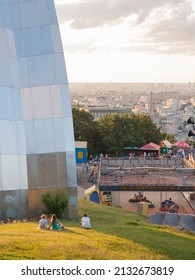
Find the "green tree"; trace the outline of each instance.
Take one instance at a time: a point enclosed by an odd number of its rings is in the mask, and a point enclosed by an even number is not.
[[[117,156],[123,155],[123,147],[128,146],[135,146],[140,147],[150,142],[155,142],[153,143],[159,144],[162,139],[163,141],[163,136],[161,133],[159,128],[154,124],[149,115],[143,114],[135,115],[137,114],[124,114],[120,115],[116,113],[117,114],[109,115],[102,117],[96,121],[91,113],[81,110],[73,108],[73,113],[74,135],[76,141],[87,141],[88,145],[88,153],[95,155],[101,153],[109,153],[109,155],[114,156],[119,155]]]
[[[46,210],[45,212],[50,215],[52,214],[56,214],[58,218],[61,218],[64,211],[68,204],[68,200],[64,193],[60,192],[57,192],[54,197],[48,192],[42,195],[42,201],[45,205],[47,209]]]
[[[73,116],[74,135],[75,141],[87,141],[88,149],[88,153],[91,154],[95,155],[100,153],[100,151],[104,152],[104,144],[103,137],[102,137],[100,124],[96,121],[91,113],[84,111],[86,110],[81,110],[73,108],[72,110]]]
[[[122,155],[123,147],[128,146],[134,146],[141,147],[149,142],[153,142],[159,144],[163,138],[159,128],[156,126],[148,115],[142,114],[137,115],[133,114],[124,114],[122,115],[116,114],[110,116],[106,116],[99,119],[101,126],[102,130],[102,134],[104,138],[104,144],[107,151],[111,155],[115,155],[117,152]]]

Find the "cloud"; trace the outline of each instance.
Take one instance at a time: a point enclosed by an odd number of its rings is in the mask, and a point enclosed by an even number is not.
[[[169,6],[174,6],[185,0],[182,0],[133,0],[86,0],[76,3],[67,3],[60,5],[56,5],[59,20],[61,24],[65,22],[71,22],[71,27],[76,29],[93,28],[102,26],[115,24],[121,20],[130,16],[136,14],[139,22],[141,22],[146,19],[149,14],[156,8],[168,5]]]
[[[180,53],[188,55],[194,55],[195,53],[194,47],[195,41],[195,37],[192,35],[195,34],[195,14],[191,2],[185,1],[165,12],[166,15],[159,19],[160,18],[153,19],[153,21],[150,25],[147,32],[146,32],[144,37],[145,41],[145,44],[151,44],[151,41],[157,45],[161,46],[155,50],[159,52],[174,53]]]
[[[72,41],[70,37],[66,45],[66,50],[70,51],[93,52],[100,48],[106,51],[113,49],[117,49],[123,52],[145,52],[165,54],[177,54],[194,55],[195,51],[194,47],[195,41],[195,10],[194,0],[105,0],[81,0],[78,2],[67,2],[61,5],[57,4],[56,7],[59,20],[61,25],[65,24],[70,26],[72,31],[78,39]],[[116,32],[117,27],[125,22],[128,27],[123,36]],[[110,31],[109,36],[104,35],[99,34],[107,34],[104,30]],[[112,37],[118,36],[118,43]],[[122,46],[122,41],[125,42]],[[111,29],[113,27],[113,33]]]

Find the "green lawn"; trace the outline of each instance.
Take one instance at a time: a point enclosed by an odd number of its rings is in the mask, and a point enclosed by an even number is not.
[[[3,260],[102,260],[180,260],[195,260],[195,234],[188,231],[180,231],[179,229],[163,226],[148,224],[148,219],[144,217],[123,209],[112,207],[107,207],[84,200],[79,199],[79,216],[78,220],[64,221],[63,222],[67,230],[63,232],[46,231],[37,229],[38,223],[29,222],[0,225],[0,259]],[[85,230],[81,228],[79,222],[81,217],[85,212],[90,216],[92,225],[92,230]]]

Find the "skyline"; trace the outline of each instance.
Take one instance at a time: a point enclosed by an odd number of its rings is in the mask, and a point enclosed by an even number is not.
[[[186,83],[195,81],[194,71],[195,67],[195,50],[193,46],[195,39],[193,36],[195,29],[195,0],[98,0],[54,0],[58,16],[67,69],[68,79],[70,83],[77,82],[87,82],[140,83]]]

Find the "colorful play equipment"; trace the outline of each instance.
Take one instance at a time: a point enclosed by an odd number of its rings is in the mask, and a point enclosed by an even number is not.
[[[97,187],[95,186],[97,185],[93,185],[93,186],[85,190],[85,196],[86,200],[93,201],[91,202],[99,203],[99,191]]]

